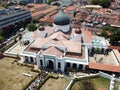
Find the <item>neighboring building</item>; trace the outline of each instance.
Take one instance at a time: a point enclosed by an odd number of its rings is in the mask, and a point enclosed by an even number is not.
[[[13,25],[20,22],[24,22],[31,19],[31,14],[29,10],[24,10],[17,7],[16,8],[4,9],[0,10],[0,29],[7,27],[11,25]]]
[[[17,4],[18,3],[21,1],[26,3],[27,4],[32,3],[36,3],[34,4],[39,3],[47,3],[48,0],[17,0]]]
[[[72,0],[58,0],[67,5],[68,5],[72,4]]]
[[[49,13],[59,8],[56,7],[58,6],[50,6],[47,4],[29,4],[24,7],[27,11],[27,9],[30,10],[32,18],[33,17],[40,18]]]

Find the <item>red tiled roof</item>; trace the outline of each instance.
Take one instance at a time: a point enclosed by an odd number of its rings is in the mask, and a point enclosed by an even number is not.
[[[46,14],[50,12],[55,10],[56,8],[57,10],[57,6],[50,6],[46,4],[29,4],[23,8],[28,9],[31,11],[31,16],[34,17],[44,14]]]
[[[45,54],[49,54],[54,55],[60,58],[60,57],[64,56],[64,53],[56,47],[54,46],[53,46],[49,47],[49,48],[45,50]]]
[[[86,30],[82,30],[83,36],[83,41],[86,43],[91,43],[92,41],[92,35],[91,31],[89,31],[85,29]]]
[[[95,63],[89,62],[89,67],[88,68],[92,69],[101,70],[115,72],[120,72],[120,65],[118,66],[109,65],[105,64]]]
[[[76,10],[78,8],[75,6],[68,6],[68,7],[64,9],[66,10]]]
[[[108,46],[108,48],[113,49],[115,49],[120,50],[120,46]]]
[[[96,90],[105,90],[105,88],[99,88]]]
[[[81,13],[78,13],[76,17],[76,20],[80,20],[82,15]]]

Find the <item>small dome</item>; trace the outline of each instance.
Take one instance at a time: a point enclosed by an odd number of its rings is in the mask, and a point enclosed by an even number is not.
[[[75,31],[75,33],[80,34],[82,33],[81,29],[77,28]]]
[[[39,31],[44,31],[46,29],[42,26],[39,26]]]
[[[54,24],[59,25],[66,25],[70,24],[70,18],[65,14],[63,10],[60,10],[58,14],[55,15],[54,20]]]

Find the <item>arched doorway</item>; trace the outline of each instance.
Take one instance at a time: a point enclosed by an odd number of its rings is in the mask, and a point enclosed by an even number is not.
[[[61,63],[59,61],[58,63],[58,67],[60,70],[61,66]]]
[[[25,61],[28,62],[29,60],[27,56],[25,56]]]
[[[74,62],[72,67],[74,68],[77,68],[77,66]]]
[[[47,64],[47,68],[52,69],[54,69],[54,65],[53,61],[49,60],[48,60]]]
[[[34,63],[34,61],[33,57],[30,57],[31,64],[32,63]]]
[[[80,64],[79,67],[79,69],[83,69],[83,65]]]
[[[43,65],[43,61],[41,59],[40,61],[40,65],[42,66]]]
[[[70,63],[67,62],[66,65],[66,67],[70,67]]]

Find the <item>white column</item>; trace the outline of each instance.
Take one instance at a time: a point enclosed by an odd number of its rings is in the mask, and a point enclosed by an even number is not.
[[[70,63],[70,68],[72,68],[73,64],[74,63]]]
[[[57,58],[54,63],[54,68],[55,66],[54,70],[57,71],[58,69],[58,65]],[[56,63],[55,64],[55,62],[56,62]]]
[[[40,67],[40,61],[37,55],[36,58],[36,62],[38,67]]]
[[[77,64],[77,70],[79,68],[79,64]]]
[[[83,70],[85,70],[86,65],[83,65]]]
[[[65,62],[63,60],[61,63],[61,71],[64,72],[65,66]]]
[[[21,61],[24,62],[25,61],[25,57],[24,56],[20,56]]]
[[[33,57],[34,63],[34,64],[38,63],[36,61],[36,58]]]
[[[28,61],[31,62],[30,59],[30,57],[28,57]]]

